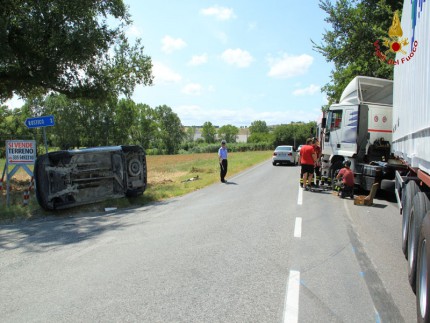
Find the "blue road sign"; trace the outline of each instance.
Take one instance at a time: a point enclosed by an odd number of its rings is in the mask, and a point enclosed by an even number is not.
[[[54,126],[54,116],[52,115],[48,115],[50,116],[46,116],[31,118],[27,118],[25,122],[25,125],[29,128],[37,128],[41,127]]]

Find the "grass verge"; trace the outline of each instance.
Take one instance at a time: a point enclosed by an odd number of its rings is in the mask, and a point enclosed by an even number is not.
[[[220,181],[218,159],[216,154],[191,154],[189,155],[175,155],[147,156],[148,178],[148,187],[143,195],[135,198],[124,198],[97,203],[54,212],[49,212],[40,208],[32,191],[30,195],[29,206],[22,206],[23,192],[28,186],[30,181],[29,176],[21,169],[12,180],[12,190],[10,196],[11,201],[10,206],[6,208],[6,182],[4,188],[0,193],[0,221],[8,222],[20,219],[21,220],[52,215],[71,215],[89,212],[102,211],[107,207],[125,208],[142,206],[150,202],[162,200],[183,195],[205,187]],[[272,151],[257,151],[253,152],[241,152],[229,153],[229,162],[227,179],[245,170],[270,158]],[[2,173],[4,166],[4,160],[0,160],[0,170]]]

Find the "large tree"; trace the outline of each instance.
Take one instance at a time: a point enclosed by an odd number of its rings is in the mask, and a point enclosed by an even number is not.
[[[216,138],[216,129],[211,122],[208,121],[204,123],[202,129],[202,136],[204,139],[206,143],[214,143]]]
[[[249,130],[251,134],[264,133],[269,133],[269,128],[266,123],[266,122],[261,120],[257,120],[252,122],[249,128]]]
[[[143,47],[138,39],[134,45],[130,45],[125,36],[125,27],[131,23],[130,16],[123,0],[2,0],[0,14],[0,102],[10,98],[14,94],[26,98],[35,94],[44,94],[52,91],[64,94],[71,98],[104,99],[122,94],[130,97],[136,84],[152,85],[151,59],[143,54]]]
[[[181,143],[185,135],[183,125],[182,127],[181,121],[176,113],[173,112],[171,108],[165,105],[155,107],[154,112],[155,118],[158,128],[158,133],[160,141],[159,146],[163,147],[165,152],[168,154],[174,154],[178,152]]]
[[[342,92],[351,79],[358,75],[369,76],[392,79],[393,75],[393,66],[385,63],[381,63],[375,53],[374,42],[387,36],[388,30],[392,23],[394,11],[402,9],[402,0],[320,0],[319,5],[329,16],[324,20],[331,25],[331,29],[327,30],[323,33],[323,40],[321,44],[313,43],[314,50],[322,54],[328,62],[334,62],[334,70],[331,71],[330,82],[321,89],[327,94],[330,104],[339,100]]]
[[[236,138],[239,132],[239,128],[238,128],[235,126],[228,124],[229,125],[225,125],[219,128],[218,133],[219,137],[225,140],[229,143],[234,143],[236,142]]]
[[[294,145],[296,149],[298,145],[305,143],[307,138],[313,137],[315,136],[316,122],[310,122],[306,123],[300,122],[291,122],[293,123],[277,126],[274,130],[274,145]]]

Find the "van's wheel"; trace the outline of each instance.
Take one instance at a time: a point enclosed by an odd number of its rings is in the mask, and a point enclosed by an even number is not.
[[[414,293],[416,288],[416,271],[417,265],[416,265],[418,242],[419,235],[421,226],[423,219],[427,212],[430,208],[430,202],[428,199],[426,194],[422,192],[418,192],[415,196],[413,200],[412,208],[410,214],[410,218],[408,240],[408,271],[409,281]]]
[[[409,181],[406,186],[404,190],[404,194],[402,194],[402,204],[403,208],[402,213],[402,249],[406,259],[408,259],[408,238],[409,224],[410,220],[409,218],[412,206],[414,196],[419,192],[419,188],[415,181]]]
[[[142,163],[138,158],[134,158],[130,160],[128,164],[128,171],[130,176],[135,177],[139,176],[143,168]]]
[[[430,290],[429,285],[430,281],[429,272],[428,268],[430,259],[430,212],[428,212],[423,221],[420,232],[418,242],[416,284],[416,293],[417,315],[417,322],[430,322],[430,305],[429,292]]]

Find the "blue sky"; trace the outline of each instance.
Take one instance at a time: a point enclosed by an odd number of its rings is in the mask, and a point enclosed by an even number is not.
[[[319,44],[324,30],[330,27],[323,21],[326,15],[319,7],[317,0],[268,0],[262,1],[234,0],[209,1],[205,0],[124,0],[130,8],[133,24],[127,31],[128,39],[141,38],[147,55],[151,56],[153,64],[154,85],[150,87],[138,86],[132,98],[137,103],[144,103],[154,107],[167,104],[178,115],[184,126],[201,125],[207,121],[219,126],[230,124],[237,126],[249,126],[254,120],[264,120],[268,125],[304,121],[315,121],[321,113],[321,107],[327,100],[319,89],[328,82],[332,66],[318,53],[312,50],[311,39]]]

